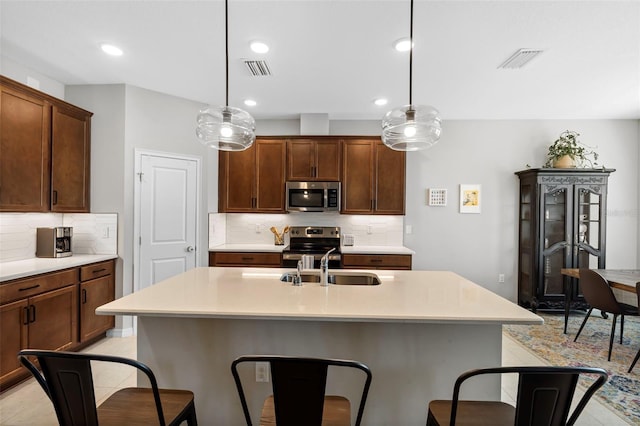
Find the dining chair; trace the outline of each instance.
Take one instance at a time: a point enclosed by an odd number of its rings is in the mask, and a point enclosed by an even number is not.
[[[590,307],[574,339],[574,343],[577,340],[593,310],[595,308],[613,315],[608,354],[608,361],[611,361],[611,356],[617,319],[620,315],[620,342],[622,345],[624,329],[624,315],[639,315],[638,308],[634,306],[618,302],[607,280],[595,271],[588,269],[580,269],[579,273],[580,277],[579,281],[581,290],[586,302]]]
[[[155,376],[149,367],[139,361],[120,357],[95,354],[28,349],[20,351],[18,355],[19,360],[31,373],[43,389],[53,404],[59,424],[63,426],[107,426],[136,425],[143,426],[157,424],[162,425],[178,425],[185,421],[190,426],[197,426],[193,392],[185,390],[159,389]],[[151,388],[131,387],[118,390],[97,407],[96,403],[91,361],[102,361],[129,365],[143,372],[149,380]],[[40,372],[30,357],[34,357],[41,368]]]
[[[434,400],[429,403],[428,409],[427,426],[482,425],[503,426],[573,426],[575,422],[594,393],[606,382],[608,375],[604,369],[587,367],[511,366],[471,370],[460,375],[455,382],[451,400]],[[491,374],[507,374],[516,372],[519,376],[516,406],[500,401],[460,400],[460,393],[463,382],[475,376]],[[597,375],[580,399],[569,417],[570,409],[578,379],[583,375]]]
[[[238,366],[243,363],[267,362],[270,366],[272,385],[272,394],[266,397],[262,406],[260,421],[261,426],[273,425],[282,426],[334,426],[351,425],[351,402],[343,396],[325,395],[328,369],[332,367],[356,369],[365,372],[355,424],[357,426],[361,424],[365,406],[372,378],[372,374],[367,366],[357,361],[320,358],[297,357],[273,355],[249,355],[240,357],[233,361],[231,368],[241,402],[247,426],[253,426],[245,394],[240,377]]]
[[[636,282],[636,293],[638,302],[637,305],[638,313],[640,316],[640,282]],[[639,349],[627,373],[631,373],[635,365],[640,357],[640,349]]]

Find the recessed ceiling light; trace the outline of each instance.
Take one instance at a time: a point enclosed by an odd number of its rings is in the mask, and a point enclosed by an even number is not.
[[[244,102],[245,105],[248,106],[256,106],[257,104],[258,103],[254,100],[250,99],[246,99]]]
[[[105,43],[101,45],[101,49],[106,53],[113,56],[121,56],[124,52],[119,48],[113,45]]]
[[[263,42],[259,41],[252,41],[250,45],[251,50],[256,53],[265,53],[269,51],[269,46]]]
[[[404,38],[395,42],[394,46],[396,50],[401,52],[405,52],[410,50],[411,44],[410,40],[408,38]]]
[[[383,98],[379,98],[374,100],[374,104],[378,106],[383,106],[387,104],[387,99]]]

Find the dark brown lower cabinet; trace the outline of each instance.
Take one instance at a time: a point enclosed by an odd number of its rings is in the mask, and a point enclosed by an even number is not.
[[[272,267],[276,268],[281,266],[281,254],[276,252],[272,253],[233,252],[209,252],[209,266],[248,267]]]
[[[115,291],[114,272],[115,260],[110,260],[88,265],[10,281],[0,284],[0,390],[4,390],[29,376],[28,371],[20,366],[17,360],[17,353],[24,348],[55,350],[76,350],[96,340],[114,325],[114,316],[99,316],[95,314],[95,308],[114,299]]]
[[[85,266],[80,268],[80,342],[84,343],[104,334],[108,330],[115,326],[115,316],[110,316],[96,315],[94,310],[98,307],[114,300],[115,292],[114,265],[114,261],[108,261]]]
[[[342,254],[342,267],[345,269],[384,269],[407,270],[411,270],[412,259],[412,255],[379,254],[381,255],[365,254]]]

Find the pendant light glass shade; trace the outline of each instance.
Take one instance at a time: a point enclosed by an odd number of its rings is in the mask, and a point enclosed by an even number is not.
[[[227,106],[210,106],[201,110],[197,116],[197,122],[196,135],[199,141],[206,146],[223,151],[241,151],[250,147],[254,142],[256,137],[255,132],[255,121],[249,113],[241,109]]]
[[[393,150],[402,151],[415,151],[428,148],[435,144],[439,140],[441,133],[441,121],[438,110],[430,106],[416,105],[408,105],[389,111],[384,117],[382,123],[382,140],[385,145]]]
[[[255,140],[255,121],[249,113],[241,109],[229,106],[229,58],[228,35],[228,0],[225,0],[225,77],[226,83],[225,98],[226,106],[210,106],[200,110],[197,119],[196,135],[199,141],[206,146],[223,151],[241,151],[250,148]]]
[[[428,148],[438,142],[442,131],[440,116],[438,110],[431,106],[413,105],[412,96],[412,81],[414,40],[413,31],[414,0],[410,1],[409,71],[409,105],[394,109],[386,114],[382,121],[382,142],[388,147],[397,151],[415,151]]]

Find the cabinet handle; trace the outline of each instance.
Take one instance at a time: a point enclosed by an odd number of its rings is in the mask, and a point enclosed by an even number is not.
[[[58,195],[57,190],[54,190],[53,193],[53,197],[52,204],[55,205],[57,204],[58,200]]]
[[[35,305],[29,305],[29,311],[30,315],[29,322],[31,323],[36,321],[36,309]]]
[[[384,260],[380,259],[370,259],[370,262],[373,263],[380,263]]]
[[[242,257],[242,260],[245,261],[252,261],[255,259],[252,257]]]
[[[371,203],[371,210],[374,210],[374,201],[372,198],[370,205]]]
[[[37,284],[35,285],[23,288],[18,289],[20,292],[34,289],[40,287],[40,284]]]
[[[257,204],[257,198],[253,197],[252,200],[252,208],[256,208]]]
[[[87,291],[86,289],[82,289],[82,303],[85,304],[87,303]]]
[[[29,323],[29,307],[24,307],[23,310],[24,314],[24,318],[23,325],[28,325]]]
[[[106,268],[103,268],[99,269],[92,271],[93,274],[96,274],[102,272],[106,270]]]

